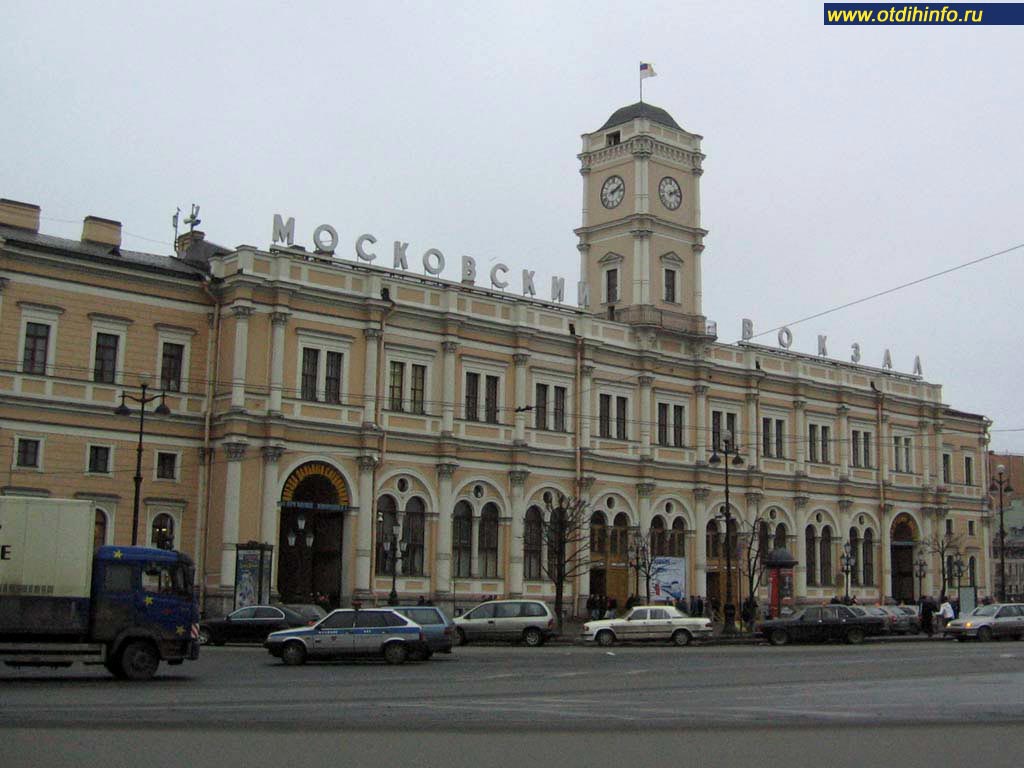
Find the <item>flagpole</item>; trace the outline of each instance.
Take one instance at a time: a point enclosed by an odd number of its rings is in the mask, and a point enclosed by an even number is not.
[[[639,80],[640,86],[640,102],[642,105],[643,101],[643,76],[641,71]]]

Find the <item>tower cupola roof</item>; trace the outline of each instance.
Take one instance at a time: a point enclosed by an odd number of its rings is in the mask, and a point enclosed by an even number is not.
[[[666,110],[644,102],[638,102],[616,110],[598,131],[602,131],[611,127],[627,123],[636,118],[646,118],[650,120],[677,130],[683,130]]]

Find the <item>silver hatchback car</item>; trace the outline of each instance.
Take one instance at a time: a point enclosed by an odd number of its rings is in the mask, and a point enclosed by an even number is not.
[[[531,647],[541,646],[548,638],[557,635],[555,617],[545,602],[538,600],[495,600],[480,604],[461,616],[455,618],[456,635],[461,645],[473,641],[489,641],[522,642]]]

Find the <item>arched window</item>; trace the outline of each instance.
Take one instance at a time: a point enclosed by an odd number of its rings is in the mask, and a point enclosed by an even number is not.
[[[758,553],[759,557],[762,562],[769,552],[771,538],[769,532],[769,526],[766,521],[762,520],[758,523],[757,537]]]
[[[863,586],[873,586],[875,582],[874,575],[874,535],[872,529],[866,529],[863,534],[862,553],[862,564]]]
[[[607,521],[603,512],[599,511],[595,511],[591,516],[590,523],[590,550],[592,559],[602,559],[607,552]]]
[[[423,575],[424,571],[425,510],[424,503],[419,497],[413,497],[407,502],[403,526],[403,540],[406,546],[402,561],[402,571],[404,575]]]
[[[629,547],[628,541],[629,537],[629,519],[626,514],[620,512],[614,519],[614,524],[611,539],[611,558],[618,560],[623,560],[628,557]]]
[[[94,531],[94,549],[106,544],[107,538],[108,520],[107,513],[102,509],[97,508],[95,512]]]
[[[805,530],[806,573],[806,581],[808,586],[815,586],[818,584],[817,575],[817,542],[816,531],[813,525],[808,525]]]
[[[479,543],[479,551],[481,576],[485,578],[496,578],[498,574],[498,547],[499,515],[498,508],[493,502],[489,502],[483,508],[480,520]]]
[[[169,513],[160,513],[153,520],[151,531],[151,543],[153,547],[164,549],[173,549],[175,544],[175,524],[174,519]]]
[[[568,554],[566,550],[567,526],[567,515],[564,507],[560,505],[550,509],[550,516],[546,540],[548,551],[548,573],[552,576],[552,580],[558,582],[565,574],[565,560]]]
[[[787,547],[787,538],[788,532],[785,523],[780,522],[776,527],[774,538],[774,549],[781,549]]]
[[[664,521],[660,515],[656,515],[652,520],[650,534],[650,555],[653,557],[664,556],[666,547],[666,534]]]
[[[849,532],[849,553],[852,558],[850,576],[850,581],[852,586],[859,586],[860,582],[859,571],[859,531],[852,526]]]
[[[543,522],[541,510],[536,506],[530,506],[526,513],[524,527],[524,579],[529,580],[541,580],[541,563],[543,535]]]
[[[453,532],[453,564],[452,571],[455,578],[469,578],[471,574],[472,524],[472,509],[468,502],[462,500],[456,504],[452,519]]]
[[[394,561],[394,555],[392,548],[394,533],[394,528],[397,523],[397,507],[395,499],[389,495],[384,495],[378,499],[377,506],[378,515],[377,524],[376,571],[377,575],[391,575]]]
[[[833,583],[832,560],[832,532],[830,526],[826,525],[822,529],[820,544],[820,583],[824,586],[831,586]]]
[[[721,555],[721,535],[716,520],[710,520],[706,527],[706,539],[707,557],[712,558],[719,558]]]
[[[678,516],[673,522],[669,542],[668,555],[675,557],[685,557],[685,552],[686,526],[685,520]]]
[[[968,561],[968,582],[969,586],[974,587],[976,586],[976,558],[972,555]]]

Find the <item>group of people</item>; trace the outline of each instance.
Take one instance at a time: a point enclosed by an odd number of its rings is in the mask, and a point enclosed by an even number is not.
[[[590,595],[587,600],[586,606],[587,613],[592,621],[607,618],[614,618],[617,613],[618,606],[616,598],[605,595]],[[627,600],[627,608],[632,607]]]
[[[959,607],[955,598],[951,599],[945,595],[941,595],[941,604],[936,602],[932,596],[926,595],[919,600],[921,624],[922,630],[930,636],[936,632],[944,629],[947,624],[959,615]]]

